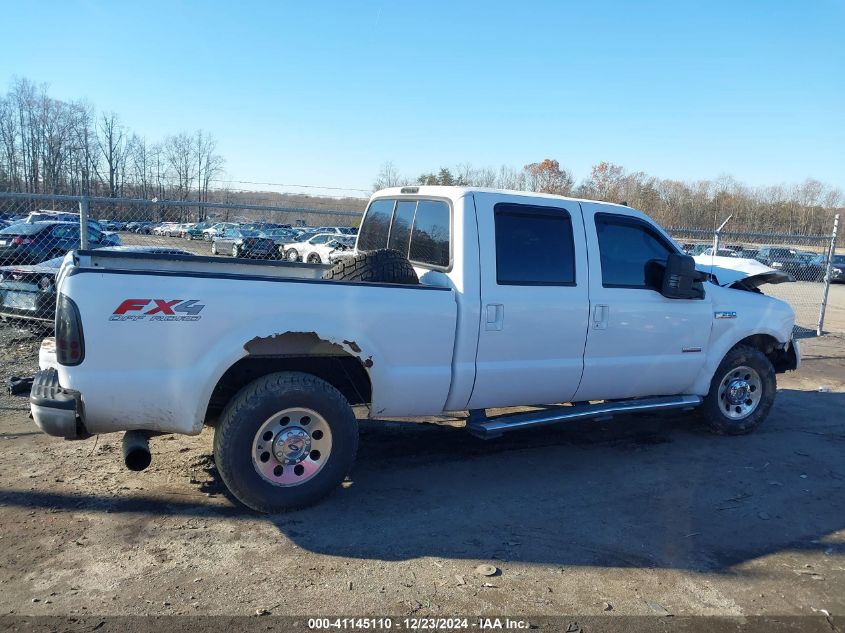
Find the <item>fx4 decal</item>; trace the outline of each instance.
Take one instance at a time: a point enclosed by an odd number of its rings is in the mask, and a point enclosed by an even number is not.
[[[200,312],[205,308],[205,304],[199,304],[199,300],[185,300],[177,299],[173,300],[155,299],[127,299],[122,302],[109,317],[109,321],[197,321],[201,319]]]

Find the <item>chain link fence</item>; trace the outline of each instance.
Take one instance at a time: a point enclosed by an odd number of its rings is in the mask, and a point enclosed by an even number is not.
[[[0,240],[0,318],[17,323],[39,324],[46,329],[52,326],[55,307],[55,274],[66,251],[78,248],[113,248],[161,253],[331,263],[353,247],[361,212],[356,210],[283,207],[236,203],[59,196],[0,192]],[[832,234],[808,236],[767,233],[736,233],[695,228],[674,227],[668,231],[689,254],[705,258],[716,250],[719,256],[751,258],[790,274],[794,282],[764,286],[763,292],[787,301],[796,312],[796,333],[800,335],[821,334],[822,320],[828,299],[836,304],[836,314],[830,314],[829,329],[845,331],[845,284],[839,284],[829,296],[829,282],[845,281],[845,275],[831,263],[835,253],[835,227],[831,227]]]
[[[748,258],[789,274],[793,281],[779,284],[765,284],[761,290],[767,294],[781,299],[789,303],[796,313],[796,335],[803,336],[821,334],[824,324],[824,307],[829,299],[829,283],[845,282],[845,276],[835,264],[836,258],[835,243],[837,224],[836,219],[831,226],[831,235],[807,235],[721,231],[717,233],[712,230],[677,227],[668,230],[678,244],[701,262],[707,262],[710,255],[732,258]],[[834,288],[835,299],[838,303],[845,304],[845,287]],[[845,332],[845,321],[841,322],[837,319],[829,324],[834,329]]]
[[[7,322],[51,328],[54,316],[56,296],[54,284],[58,267],[67,251],[81,248],[131,250],[157,253],[330,263],[354,245],[361,212],[356,210],[273,206],[238,203],[230,204],[190,200],[168,201],[7,193],[0,192],[0,318]]]

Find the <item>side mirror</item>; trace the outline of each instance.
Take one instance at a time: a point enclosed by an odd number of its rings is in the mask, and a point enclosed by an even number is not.
[[[649,285],[659,290],[664,297],[675,299],[704,299],[704,290],[701,282],[706,279],[706,275],[696,270],[694,258],[686,254],[670,253],[665,262],[654,260],[649,261],[646,265],[646,279]]]

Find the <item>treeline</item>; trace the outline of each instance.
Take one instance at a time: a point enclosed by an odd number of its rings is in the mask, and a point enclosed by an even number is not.
[[[14,81],[5,95],[0,95],[0,191],[121,197],[130,197],[208,201],[212,182],[222,171],[225,159],[216,152],[216,141],[212,135],[201,130],[178,133],[152,142],[132,132],[115,113],[98,112],[84,101],[63,101],[50,97],[45,86],[37,86],[26,78]]]
[[[719,179],[690,182],[658,178],[642,172],[631,172],[619,165],[603,162],[593,166],[589,178],[577,183],[571,172],[561,167],[557,160],[548,159],[522,167],[476,168],[468,164],[421,174],[415,178],[401,175],[393,163],[384,164],[374,183],[374,188],[419,184],[461,185],[541,192],[612,202],[624,202],[649,214],[665,227],[712,229],[731,214],[730,231],[813,235],[831,234],[834,213],[842,211],[844,201],[842,191],[812,179],[793,185],[750,187],[728,176]]]

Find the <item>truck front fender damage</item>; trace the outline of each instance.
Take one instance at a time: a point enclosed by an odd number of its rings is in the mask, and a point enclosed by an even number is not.
[[[284,371],[298,371],[315,375],[334,386],[354,405],[369,405],[372,401],[372,384],[369,371],[373,366],[373,356],[364,354],[359,344],[354,341],[325,338],[313,332],[287,332],[255,337],[242,345],[246,354],[225,371],[217,383],[210,397],[205,417],[205,424],[213,424],[227,402],[242,388],[257,378],[272,373]]]

